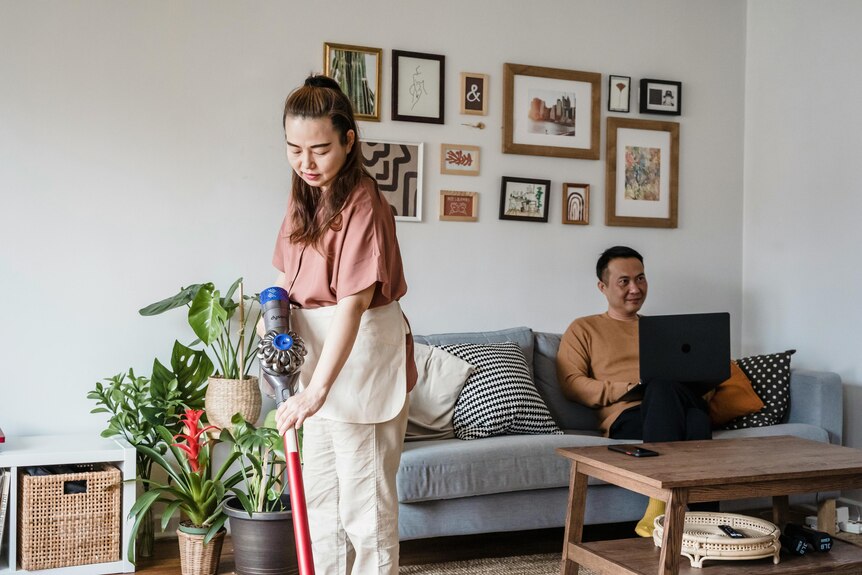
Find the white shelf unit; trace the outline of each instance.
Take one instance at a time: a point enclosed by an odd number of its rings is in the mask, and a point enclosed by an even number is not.
[[[136,499],[136,485],[134,481],[136,476],[135,449],[122,438],[105,439],[97,435],[64,435],[60,436],[39,436],[19,437],[7,436],[5,443],[0,444],[0,468],[10,471],[11,485],[7,513],[7,521],[0,559],[0,575],[9,575],[19,573],[38,573],[48,575],[101,575],[134,572],[136,566],[127,560],[127,551],[133,522],[128,519],[129,512]],[[23,467],[80,463],[111,463],[120,469],[124,481],[121,494],[122,508],[121,526],[122,530],[120,559],[116,561],[34,571],[28,571],[18,568],[17,544],[19,492],[18,477],[18,468]]]

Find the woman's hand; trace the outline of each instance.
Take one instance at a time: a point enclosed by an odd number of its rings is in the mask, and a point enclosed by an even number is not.
[[[310,387],[289,398],[278,407],[276,414],[276,421],[279,432],[282,435],[286,434],[291,428],[298,428],[302,426],[305,420],[312,416],[323,406],[327,394],[325,390],[321,390],[318,388]]]

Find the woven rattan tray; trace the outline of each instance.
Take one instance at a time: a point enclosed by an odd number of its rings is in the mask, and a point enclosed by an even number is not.
[[[765,520],[738,514],[705,512],[688,512],[685,516],[684,530],[682,544],[682,555],[690,559],[692,568],[702,568],[704,560],[748,560],[772,557],[774,564],[778,564],[781,545],[779,541],[780,529],[774,524]],[[664,514],[655,519],[653,538],[655,545],[660,547],[662,542]],[[729,525],[748,537],[736,539],[730,537],[718,528],[719,525]]]

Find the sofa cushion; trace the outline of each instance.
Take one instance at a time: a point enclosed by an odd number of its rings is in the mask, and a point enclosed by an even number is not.
[[[774,425],[781,422],[789,407],[790,397],[790,370],[791,356],[796,350],[789,350],[784,352],[767,355],[761,355],[748,357],[737,360],[738,365],[750,380],[754,390],[764,403],[764,408],[757,412],[734,419],[724,427],[728,429],[738,429]]]
[[[518,344],[528,365],[532,371],[534,343],[532,330],[527,327],[516,327],[494,331],[470,332],[459,332],[428,335],[414,335],[414,341],[428,345],[444,345],[464,343],[486,344],[490,343],[513,342]]]
[[[738,417],[750,414],[761,410],[764,406],[763,402],[754,390],[749,379],[735,362],[731,362],[731,377],[716,387],[709,400],[708,405],[710,420],[714,428],[719,427]]]
[[[561,338],[560,334],[536,332],[535,337],[534,360],[534,383],[537,390],[546,404],[551,415],[560,428],[566,430],[599,430],[595,410],[573,401],[567,399],[563,394],[558,382],[556,360]]]
[[[453,417],[453,426],[456,437],[467,440],[507,434],[536,434],[561,433],[551,417],[543,401],[533,385],[528,366],[519,346],[513,342],[478,344],[466,343],[440,346],[442,349],[457,356],[475,367],[466,382],[456,402]]]
[[[414,356],[418,375],[417,384],[411,392],[409,399],[408,421],[405,440],[421,440],[455,438],[452,421],[455,403],[467,379],[474,369],[472,365],[438,347],[414,343]]]

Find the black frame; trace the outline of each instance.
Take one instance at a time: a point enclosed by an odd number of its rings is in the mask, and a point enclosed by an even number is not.
[[[392,104],[392,120],[440,124],[444,124],[445,62],[445,56],[439,55],[406,51],[398,50],[392,50],[392,88],[391,92]],[[406,57],[429,60],[433,60],[439,62],[440,74],[438,79],[439,83],[439,93],[437,94],[439,105],[439,117],[418,116],[400,113],[398,108],[399,104],[398,92],[399,78],[399,61],[401,57]]]
[[[682,95],[681,82],[652,79],[642,79],[640,82],[639,97],[639,112],[644,113],[679,116],[681,113],[681,105]],[[674,87],[677,93],[673,106],[669,106],[663,104],[649,103],[648,90],[663,89],[662,87]]]
[[[628,113],[630,112],[631,89],[631,77],[619,75],[608,75],[608,98],[607,109],[609,112]],[[627,80],[628,89],[627,100],[625,104],[625,108],[613,108],[612,103],[615,86],[613,80],[618,78]]]
[[[503,176],[501,180],[501,190],[499,212],[499,219],[504,220],[512,220],[536,222],[548,222],[551,184],[550,180],[540,179]],[[544,185],[546,195],[543,206],[542,217],[506,215],[505,205],[505,201],[507,197],[507,183],[515,183],[538,184]]]

